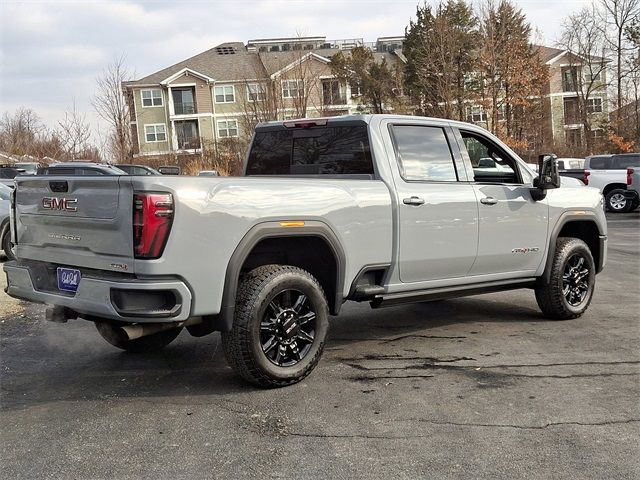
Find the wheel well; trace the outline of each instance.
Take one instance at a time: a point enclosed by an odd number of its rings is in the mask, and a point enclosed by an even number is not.
[[[595,265],[599,265],[600,255],[601,255],[599,237],[600,234],[597,226],[594,222],[586,220],[585,221],[575,220],[567,223],[563,226],[558,235],[558,237],[569,237],[578,238],[584,241],[588,245],[593,257]]]
[[[625,184],[619,183],[621,184],[610,184],[606,186],[603,190],[603,195],[605,195],[606,196],[609,192],[613,190],[618,189],[626,190],[627,188],[626,184]]]
[[[332,314],[337,314],[342,302],[342,294],[339,290],[338,269],[338,262],[332,248],[324,239],[314,236],[298,236],[294,237],[273,237],[265,238],[255,245],[245,260],[241,268],[241,272],[246,272],[263,265],[274,264],[291,265],[304,269],[314,276],[322,286],[329,303],[329,309]]]

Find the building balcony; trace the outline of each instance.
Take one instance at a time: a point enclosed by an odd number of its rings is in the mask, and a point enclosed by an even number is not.
[[[195,137],[188,138],[184,138],[178,137],[177,142],[177,150],[195,150],[201,148],[201,143],[199,138]]]
[[[195,102],[185,102],[175,103],[174,101],[174,115],[189,115],[197,113],[196,108]]]

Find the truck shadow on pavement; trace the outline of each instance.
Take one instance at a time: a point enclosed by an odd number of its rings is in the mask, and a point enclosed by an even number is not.
[[[0,410],[13,410],[46,403],[66,401],[97,401],[120,398],[150,397],[162,404],[163,396],[173,403],[197,404],[211,402],[210,396],[249,393],[257,389],[236,376],[226,364],[218,333],[202,338],[192,338],[184,330],[176,341],[162,351],[149,354],[128,354],[106,344],[99,336],[91,322],[79,320],[63,324],[52,324],[42,319],[42,307],[28,305],[25,318],[6,317],[2,324],[1,356],[2,378],[0,393]],[[467,334],[478,333],[482,323],[514,323],[539,322],[544,320],[533,304],[523,306],[479,298],[467,298],[439,302],[418,304],[373,310],[366,304],[346,305],[340,317],[332,319],[323,362],[335,362],[344,346],[357,346],[362,342],[375,342],[375,353],[382,356],[394,350],[396,342],[408,337],[416,337],[425,342],[432,338],[443,339],[447,342],[464,342]],[[360,347],[363,354],[374,353],[365,345]]]

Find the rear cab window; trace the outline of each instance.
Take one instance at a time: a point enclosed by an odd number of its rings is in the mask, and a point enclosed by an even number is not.
[[[374,168],[369,139],[367,125],[363,122],[336,122],[309,128],[271,126],[257,129],[251,147],[247,161],[246,175],[269,175],[320,176],[324,175],[341,176],[363,176],[374,179]]]

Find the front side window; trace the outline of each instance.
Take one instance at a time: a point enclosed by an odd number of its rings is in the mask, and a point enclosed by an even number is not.
[[[250,101],[255,102],[266,101],[266,92],[264,84],[248,84],[247,87],[247,97]]]
[[[147,143],[151,143],[160,142],[166,141],[166,128],[164,124],[154,124],[152,125],[145,125],[145,139]]]
[[[516,173],[517,167],[514,159],[510,158],[489,140],[477,134],[468,132],[460,131],[461,135],[473,169],[475,182],[488,183],[519,183],[518,177]]]
[[[286,80],[282,82],[282,94],[283,98],[298,98],[303,96],[304,92],[304,85],[303,80]]]
[[[235,102],[235,93],[233,84],[226,86],[217,86],[214,88],[215,98],[215,103],[231,103]]]
[[[458,180],[450,147],[443,128],[437,127],[405,125],[394,125],[392,128],[394,141],[402,178],[408,181],[454,181]]]
[[[219,137],[238,137],[238,129],[237,120],[222,120],[218,122],[218,131]]]
[[[163,106],[162,93],[161,89],[149,89],[147,90],[141,90],[141,94],[142,102],[143,107],[156,107]]]

